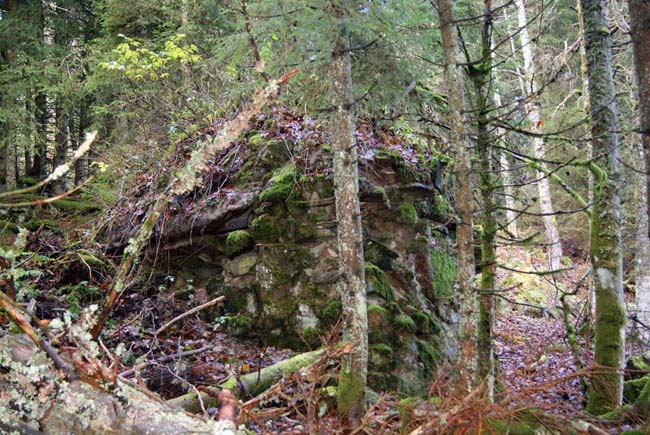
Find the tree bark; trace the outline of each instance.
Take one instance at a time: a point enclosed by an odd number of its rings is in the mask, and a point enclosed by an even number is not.
[[[495,369],[493,336],[494,314],[494,293],[496,286],[496,241],[497,223],[495,213],[494,191],[495,191],[493,159],[491,145],[494,140],[490,131],[490,120],[488,114],[493,110],[490,85],[492,71],[491,50],[492,13],[490,0],[484,0],[484,19],[481,35],[481,60],[468,68],[474,89],[474,107],[477,141],[476,145],[478,156],[480,173],[479,178],[479,188],[481,200],[481,258],[479,263],[481,272],[479,288],[478,365],[479,378],[486,384],[488,394],[492,398],[494,391]]]
[[[43,99],[45,143],[40,162],[40,175],[43,179],[55,168],[54,161],[57,151],[56,143],[57,123],[56,105],[54,97],[51,93],[46,92]],[[56,0],[41,0],[42,15],[43,35],[43,43],[47,46],[52,46],[54,43],[55,32],[52,17],[56,9]]]
[[[533,52],[527,26],[527,16],[523,0],[515,0],[518,11],[518,19],[520,40],[524,63],[525,77],[525,87],[523,96],[526,100],[526,109],[531,131],[536,134],[541,133],[542,122],[538,97],[539,89]],[[559,232],[553,209],[549,180],[543,171],[537,171],[537,183],[539,199],[539,203],[548,249],[549,266],[551,270],[557,270],[561,268],[562,248]],[[545,143],[544,138],[536,135],[533,139],[534,156],[539,160],[539,165],[546,166],[541,159],[545,159]]]
[[[456,236],[458,255],[458,273],[457,277],[460,320],[459,331],[461,352],[460,354],[461,364],[465,372],[460,378],[466,381],[468,389],[475,387],[478,379],[477,375],[478,355],[477,342],[478,318],[477,295],[472,285],[475,267],[472,219],[471,170],[471,146],[466,129],[466,120],[463,115],[465,105],[464,96],[464,75],[461,69],[456,29],[453,11],[453,0],[437,0],[444,61],[444,74],[449,104],[449,124],[451,128],[449,141],[455,151],[454,168],[456,179],[454,184],[456,204],[457,220]]]
[[[336,20],[339,27],[336,31],[338,34],[329,71],[330,82],[329,97],[332,112],[329,119],[330,139],[332,144],[337,231],[339,259],[341,301],[343,308],[344,333],[343,341],[350,346],[350,350],[342,359],[338,392],[338,412],[352,426],[358,426],[364,413],[364,393],[366,384],[368,351],[367,322],[367,307],[361,215],[359,197],[357,152],[354,135],[355,125],[352,109],[353,103],[353,93],[349,33],[344,22],[349,8],[354,7],[348,0],[333,2],[329,12]]]
[[[629,12],[631,24],[631,34],[639,98],[639,126],[645,159],[645,165],[646,171],[650,166],[650,43],[650,3],[643,0],[629,0]],[[647,213],[650,217],[650,176],[646,175],[646,207]],[[650,226],[646,231],[650,236]]]
[[[646,182],[646,167],[644,157],[644,151],[641,146],[637,146],[636,150],[638,157],[636,190],[637,204],[636,244],[635,255],[635,292],[636,316],[639,323],[635,327],[640,338],[644,340],[650,340],[650,238],[647,231],[648,225]]]
[[[617,111],[612,70],[611,38],[605,16],[605,0],[581,0],[584,23],[584,37],[587,61],[587,73],[589,81],[589,93],[591,105],[590,122],[594,156],[598,156],[599,168],[593,165],[595,173],[594,198],[591,225],[590,256],[594,275],[596,298],[596,309],[594,362],[605,368],[592,376],[588,400],[587,411],[593,414],[603,414],[620,405],[622,401],[626,314],[623,298],[620,226],[619,168],[618,159]]]
[[[94,434],[175,434],[186,433],[235,434],[222,429],[219,423],[190,415],[179,409],[171,406],[152,394],[147,394],[118,379],[114,384],[103,388],[92,386],[94,380],[60,380],[60,372],[25,334],[10,334],[0,337],[0,389],[4,392],[0,397],[0,432],[4,433],[51,434],[73,433]]]

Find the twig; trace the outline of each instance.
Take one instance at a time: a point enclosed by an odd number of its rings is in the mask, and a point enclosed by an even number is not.
[[[220,296],[212,300],[203,304],[193,308],[186,312],[176,317],[165,324],[157,331],[156,335],[160,335],[161,333],[167,329],[174,323],[201,310],[212,306],[224,300],[226,296]]]
[[[37,190],[50,182],[58,179],[68,172],[71,166],[89,150],[91,145],[95,139],[98,131],[94,131],[87,134],[85,140],[74,153],[70,161],[57,167],[46,179],[32,186],[22,189],[0,193],[0,198],[15,196],[21,194],[31,192]],[[8,205],[2,204],[3,208]],[[13,206],[10,203],[9,206]]]
[[[195,355],[206,351],[214,347],[211,345],[207,345],[197,349],[191,350],[177,353],[172,355],[168,355],[160,357],[150,360],[138,364],[132,368],[121,373],[118,375],[125,378],[134,374],[138,370],[140,370],[152,364],[161,363],[173,360],[182,358],[188,356]]]
[[[36,330],[35,331],[29,322],[18,310],[18,309],[4,292],[0,291],[0,308],[3,308],[7,314],[22,331],[39,347],[52,359],[56,367],[63,371],[68,379],[76,379],[76,372],[66,363],[61,358],[53,347],[49,343],[46,339],[40,338]]]

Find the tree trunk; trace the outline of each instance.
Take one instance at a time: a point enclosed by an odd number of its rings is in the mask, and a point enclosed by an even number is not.
[[[349,33],[344,22],[348,8],[353,6],[347,1],[342,1],[337,5],[333,4],[330,10],[339,24],[338,35],[329,72],[330,81],[329,97],[332,110],[329,122],[333,156],[334,180],[339,260],[341,301],[343,306],[344,332],[343,341],[351,346],[350,352],[342,358],[338,395],[338,408],[340,415],[345,417],[350,425],[358,425],[364,413],[363,397],[366,383],[368,350],[367,331],[367,307],[360,205],[358,194],[358,177],[357,154],[354,136],[355,126],[352,109],[353,101]]]
[[[532,47],[527,27],[527,16],[523,0],[515,0],[518,11],[518,19],[520,40],[524,63],[525,77],[525,92],[527,116],[530,124],[530,130],[537,134],[541,133],[542,120],[540,114],[540,108],[537,94],[539,90]],[[562,248],[558,227],[555,219],[551,196],[549,178],[541,171],[537,171],[537,183],[540,209],[545,233],[545,238],[548,248],[549,266],[552,271],[561,268]],[[545,143],[543,138],[536,135],[533,139],[534,156],[538,159],[545,159]],[[540,160],[539,165],[545,166],[544,162]]]
[[[477,141],[476,145],[480,169],[479,184],[480,195],[482,203],[481,218],[482,229],[481,234],[481,247],[479,295],[478,365],[479,377],[486,385],[489,396],[493,396],[494,389],[495,371],[493,332],[494,316],[494,293],[496,286],[496,238],[497,226],[494,196],[495,186],[491,147],[494,139],[490,131],[490,121],[488,115],[492,110],[490,83],[492,71],[491,52],[491,41],[492,13],[490,7],[490,0],[485,0],[484,20],[481,36],[481,61],[469,67],[469,73],[473,83],[475,96],[473,110],[475,114]]]
[[[587,60],[587,69],[591,107],[590,122],[594,156],[599,156],[597,163],[604,169],[595,168],[594,204],[592,212],[590,250],[590,255],[594,276],[596,295],[596,309],[594,363],[611,369],[593,375],[590,387],[587,411],[593,414],[602,414],[620,405],[622,400],[625,339],[625,328],[626,316],[623,298],[620,226],[619,170],[618,157],[617,112],[612,67],[611,38],[605,16],[605,0],[581,0],[584,23],[584,37]]]
[[[631,24],[631,33],[639,98],[639,126],[645,158],[645,167],[650,169],[650,42],[650,2],[642,0],[629,0],[629,12]],[[650,177],[646,175],[646,205],[647,213],[650,217]],[[650,226],[646,231],[650,234]]]
[[[637,208],[636,242],[635,257],[635,283],[636,315],[639,323],[635,325],[638,333],[639,337],[646,341],[650,340],[650,238],[647,231],[648,225],[648,217],[646,203],[647,199],[646,190],[647,188],[645,170],[646,171],[643,148],[639,146],[636,150],[639,158],[637,166],[638,173],[636,186]]]
[[[457,228],[456,235],[458,250],[458,272],[457,279],[459,291],[458,298],[460,317],[459,331],[461,354],[461,365],[465,371],[464,377],[470,390],[476,386],[477,380],[478,351],[477,346],[478,310],[476,293],[472,285],[475,268],[472,222],[471,167],[471,146],[466,129],[466,121],[463,116],[464,106],[464,75],[460,63],[456,28],[454,23],[453,0],[437,0],[437,6],[440,18],[440,27],[445,68],[444,72],[449,104],[449,124],[451,128],[449,141],[455,151],[454,167],[456,179],[454,184],[457,216]]]
[[[54,161],[57,151],[56,143],[57,123],[55,100],[52,94],[46,92],[43,98],[45,143],[43,153],[40,158],[40,176],[44,179],[54,168]],[[43,36],[43,42],[46,46],[50,46],[54,44],[55,30],[53,26],[52,17],[56,9],[56,0],[41,0],[42,14]]]

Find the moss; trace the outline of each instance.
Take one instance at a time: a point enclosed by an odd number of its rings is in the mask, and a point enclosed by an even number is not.
[[[376,197],[380,199],[384,203],[388,201],[388,196],[384,187],[380,186],[376,186],[371,190],[371,195]]]
[[[455,211],[448,199],[444,195],[438,194],[435,197],[432,207],[432,211],[436,218],[442,221],[446,220],[450,217],[454,215]]]
[[[383,319],[385,319],[387,314],[387,313],[386,309],[379,305],[375,304],[369,304],[367,308],[368,315],[377,315]]]
[[[287,256],[287,263],[292,267],[298,270],[302,270],[311,266],[314,264],[314,259],[308,249],[301,248],[297,248],[290,252]]]
[[[233,255],[238,254],[247,249],[252,247],[254,243],[254,239],[248,231],[244,230],[238,230],[228,233],[226,239],[226,250],[229,255]]]
[[[274,172],[270,180],[266,189],[260,193],[259,199],[262,201],[267,201],[286,200],[293,192],[295,187],[296,167],[292,164],[287,164]]]
[[[487,423],[493,428],[496,433],[500,433],[512,435],[535,435],[539,432],[529,425],[521,422],[511,421],[506,421],[493,419],[489,418],[491,419],[487,419]]]
[[[594,349],[598,364],[608,367],[617,367],[619,358],[624,352],[620,345],[619,333],[621,325],[625,325],[626,318],[624,306],[618,301],[617,297],[606,292],[599,292],[598,297],[602,298],[599,304],[607,308],[602,311],[596,320],[595,329],[595,342]],[[619,376],[616,372],[600,374],[592,378],[586,411],[594,415],[601,415],[615,409],[611,396],[612,386],[619,382]]]
[[[400,204],[398,209],[399,211],[400,222],[406,225],[413,226],[417,224],[419,220],[417,212],[414,206],[410,203],[405,203]]]
[[[457,267],[452,257],[445,252],[438,249],[433,249],[430,253],[433,271],[432,276],[432,283],[436,296],[442,299],[451,297],[452,293],[452,288],[457,276]]]
[[[431,316],[424,312],[418,311],[412,315],[417,327],[418,332],[425,334],[437,334],[441,332],[441,327],[439,322],[436,318],[435,321]]]
[[[378,267],[371,263],[366,263],[365,268],[366,281],[370,291],[378,294],[387,301],[394,301],[394,295],[393,290],[384,271]]]
[[[276,225],[268,215],[263,215],[254,219],[251,224],[252,234],[255,240],[262,241],[272,242],[276,241],[279,237],[280,232]]]
[[[84,262],[93,267],[104,267],[107,265],[103,261],[98,258],[92,253],[89,250],[81,249],[77,251],[77,252]]]
[[[320,341],[320,334],[317,328],[313,327],[306,327],[301,333],[302,337],[307,343],[310,346],[318,344]]]
[[[337,391],[338,395],[337,396],[338,414],[342,417],[348,415],[351,407],[360,402],[363,398],[364,388],[361,381],[361,377],[356,374],[349,368],[341,368],[339,379],[339,383]]]
[[[268,139],[267,139],[262,135],[256,132],[254,132],[248,139],[248,145],[253,148],[258,148],[263,146],[267,144],[268,143]]]
[[[418,341],[418,355],[420,360],[425,367],[427,374],[432,374],[437,367],[440,361],[443,359],[441,353],[437,349],[434,344],[430,343],[431,342]]]
[[[9,231],[14,233],[18,233],[19,229],[18,225],[12,222],[4,220],[0,220],[0,233],[4,232],[5,231]]]
[[[397,408],[398,412],[402,420],[401,425],[400,432],[404,433],[410,425],[414,410],[418,402],[417,398],[413,397],[409,397],[398,401]]]
[[[97,211],[101,208],[96,204],[90,202],[82,201],[71,199],[61,199],[54,201],[49,204],[56,208],[63,211],[84,213],[88,213]]]
[[[321,313],[322,320],[329,322],[333,322],[339,319],[341,315],[342,311],[342,303],[337,299],[330,299],[325,305]]]
[[[370,365],[374,370],[381,371],[390,371],[393,361],[393,349],[388,344],[382,343],[379,343],[370,345],[369,361]]]
[[[411,253],[422,253],[427,252],[430,244],[428,238],[421,234],[417,234],[414,240],[408,242],[407,247],[407,251]]]
[[[383,244],[376,241],[369,241],[364,248],[364,256],[367,263],[371,263],[383,270],[395,270],[395,265],[394,260],[400,257],[398,254]]]
[[[416,332],[417,328],[416,324],[412,317],[404,313],[400,313],[393,318],[393,322],[396,327],[405,331],[412,332]]]
[[[383,343],[378,343],[370,346],[371,351],[373,351],[388,357],[392,358],[393,352],[393,350],[390,345]]]

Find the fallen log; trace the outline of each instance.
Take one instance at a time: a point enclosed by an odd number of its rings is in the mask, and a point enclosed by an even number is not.
[[[280,380],[283,376],[294,373],[305,367],[309,366],[319,360],[325,351],[321,349],[297,355],[267,367],[257,372],[249,373],[238,378],[231,378],[217,387],[208,387],[208,389],[216,393],[222,390],[231,390],[235,396],[240,397],[244,394],[255,396],[261,393]],[[167,403],[190,412],[198,412],[201,410],[199,401],[195,392],[191,392],[170,400]],[[201,393],[201,401],[208,407],[216,405],[216,400],[207,393]]]
[[[202,433],[222,435],[234,434],[232,423],[211,421],[199,416],[191,415],[178,408],[171,406],[150,392],[142,391],[119,379],[114,384],[100,387],[89,379],[65,380],[61,372],[55,368],[52,362],[25,334],[8,334],[0,338],[0,433],[7,431],[29,434],[60,434],[64,433],[96,435],[111,434],[195,434]]]

